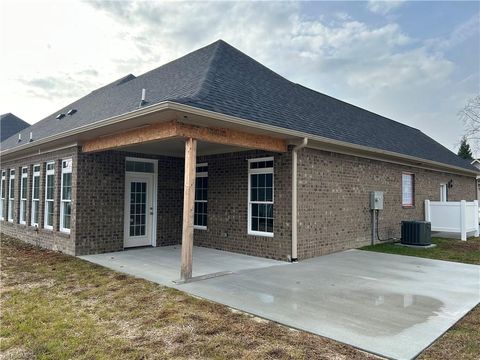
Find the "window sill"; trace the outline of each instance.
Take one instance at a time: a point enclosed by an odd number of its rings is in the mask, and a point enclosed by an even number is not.
[[[274,233],[264,232],[255,231],[249,230],[248,233],[248,235],[264,237],[269,237],[273,238],[274,237]]]
[[[207,226],[194,226],[194,229],[197,230],[207,230]]]
[[[414,209],[415,207],[415,205],[402,205],[402,208],[405,209]]]

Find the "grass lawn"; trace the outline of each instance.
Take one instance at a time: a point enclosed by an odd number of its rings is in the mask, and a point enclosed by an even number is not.
[[[179,291],[115,272],[76,258],[50,251],[42,250],[2,235],[1,242],[1,296],[0,359],[225,359],[374,359],[374,356],[335,341],[298,331],[232,311],[227,307],[193,297]]]
[[[480,359],[480,305],[478,305],[432,345],[421,354],[418,359]],[[426,249],[418,249],[400,246],[392,244],[381,244],[362,248],[363,250],[394,254],[405,255],[450,261],[474,264],[480,265],[480,238],[471,238],[466,241],[438,238],[432,238],[432,242],[438,245],[434,248]],[[479,271],[479,281],[480,279],[480,269]]]
[[[387,243],[363,247],[362,250],[372,251],[386,253],[413,256],[450,261],[474,264],[480,265],[480,237],[476,238],[471,238],[466,241],[452,239],[436,238],[432,238],[432,243],[436,244],[436,247],[427,249],[420,249],[401,246],[390,243]]]

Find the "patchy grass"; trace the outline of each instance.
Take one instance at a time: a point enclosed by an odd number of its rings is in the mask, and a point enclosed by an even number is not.
[[[386,253],[413,256],[450,261],[474,264],[480,265],[480,237],[475,238],[471,238],[466,241],[452,239],[436,238],[432,238],[432,243],[436,244],[436,247],[427,249],[419,249],[400,246],[391,243],[387,243],[363,247],[362,250],[372,251]]]
[[[376,357],[335,341],[287,328],[267,321],[256,321],[251,317],[214,303],[189,296],[182,292],[115,272],[73,257],[36,248],[6,236],[1,235],[1,296],[0,358],[9,359],[241,359],[372,359]]]

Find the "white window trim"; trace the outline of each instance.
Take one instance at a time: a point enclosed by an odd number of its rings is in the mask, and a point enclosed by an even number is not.
[[[196,172],[196,178],[199,177],[207,177],[208,179],[208,171],[206,172]],[[194,229],[203,230],[207,230],[207,226],[194,225]],[[196,166],[197,168],[207,166],[208,168],[208,163],[197,163]],[[208,199],[206,200],[196,200],[195,198],[194,203],[198,202],[207,203],[208,205]],[[208,222],[208,211],[207,213],[207,224]]]
[[[25,225],[26,225],[26,217],[27,219],[26,212],[26,211],[28,195],[27,193],[27,197],[23,198],[23,188],[24,180],[22,179],[27,179],[25,182],[25,186],[27,187],[27,191],[28,191],[28,169],[27,167],[23,167],[21,168],[20,189],[20,202],[19,223]],[[25,218],[23,219],[22,220],[22,216],[24,208],[25,208]],[[27,172],[24,172],[24,170],[27,170]]]
[[[248,159],[248,226],[247,231],[248,235],[260,236],[265,237],[274,237],[274,232],[269,232],[255,231],[251,229],[251,216],[252,212],[251,189],[251,174],[266,174],[270,173],[273,175],[272,184],[272,201],[265,201],[261,202],[257,201],[253,203],[260,204],[270,204],[274,205],[275,195],[274,176],[274,167],[268,168],[251,169],[249,165],[253,162],[273,161],[275,157],[264,157],[262,158]]]
[[[55,195],[53,199],[54,200],[47,200],[48,190],[48,183],[47,179],[49,175],[54,175],[54,190],[55,188],[55,162],[53,161],[47,161],[45,167],[45,193],[44,200],[45,198],[44,209],[44,228],[49,230],[53,230],[53,222],[51,226],[47,224],[48,215],[47,212],[47,206],[48,202],[52,202],[54,205],[55,199]],[[49,164],[53,164],[53,169],[49,170],[47,169]]]
[[[65,228],[64,225],[64,208],[63,204],[69,202],[71,205],[71,199],[69,200],[64,200],[63,197],[63,175],[66,174],[72,174],[72,170],[73,166],[72,159],[63,159],[62,161],[61,174],[61,182],[60,187],[61,185],[60,204],[60,231],[66,233],[70,234],[71,229],[69,228]],[[70,167],[68,168],[64,168],[64,163],[66,162],[69,161],[70,163]],[[71,219],[70,221],[70,227],[71,225]],[[71,182],[71,187],[73,187],[72,184]]]
[[[5,220],[4,211],[5,197],[7,194],[6,195],[6,191],[4,188],[6,185],[6,170],[1,170],[0,189],[0,220]],[[5,190],[5,195],[3,195],[4,193]]]
[[[38,223],[34,222],[34,218],[35,212],[34,214],[35,209],[34,204],[37,200],[40,206],[40,197],[36,198],[34,198],[34,188],[35,178],[38,177],[39,181],[39,188],[40,186],[40,170],[36,171],[35,172],[35,167],[40,167],[40,164],[35,164],[32,169],[33,173],[32,178],[32,187],[31,192],[32,196],[31,207],[31,226],[33,226],[38,227]],[[40,187],[39,189],[39,196],[40,194]],[[40,209],[40,207],[38,207],[38,212]]]
[[[14,193],[12,198],[12,193],[11,189],[12,189],[11,183],[13,179],[14,184],[15,182],[15,171],[14,169],[10,169],[9,174],[10,172],[8,191],[8,211],[7,215],[8,219],[8,222],[13,222],[14,212],[14,210],[15,194]],[[15,189],[15,184],[14,185],[14,191]],[[12,203],[13,206],[11,206],[11,201]],[[13,176],[12,174],[13,171]]]

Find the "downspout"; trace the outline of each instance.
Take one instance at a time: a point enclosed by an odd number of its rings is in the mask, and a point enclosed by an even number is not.
[[[297,190],[297,152],[306,146],[308,142],[308,138],[305,137],[302,142],[302,143],[296,146],[292,150],[292,222],[292,238],[291,261],[293,262],[298,262],[297,251]]]

